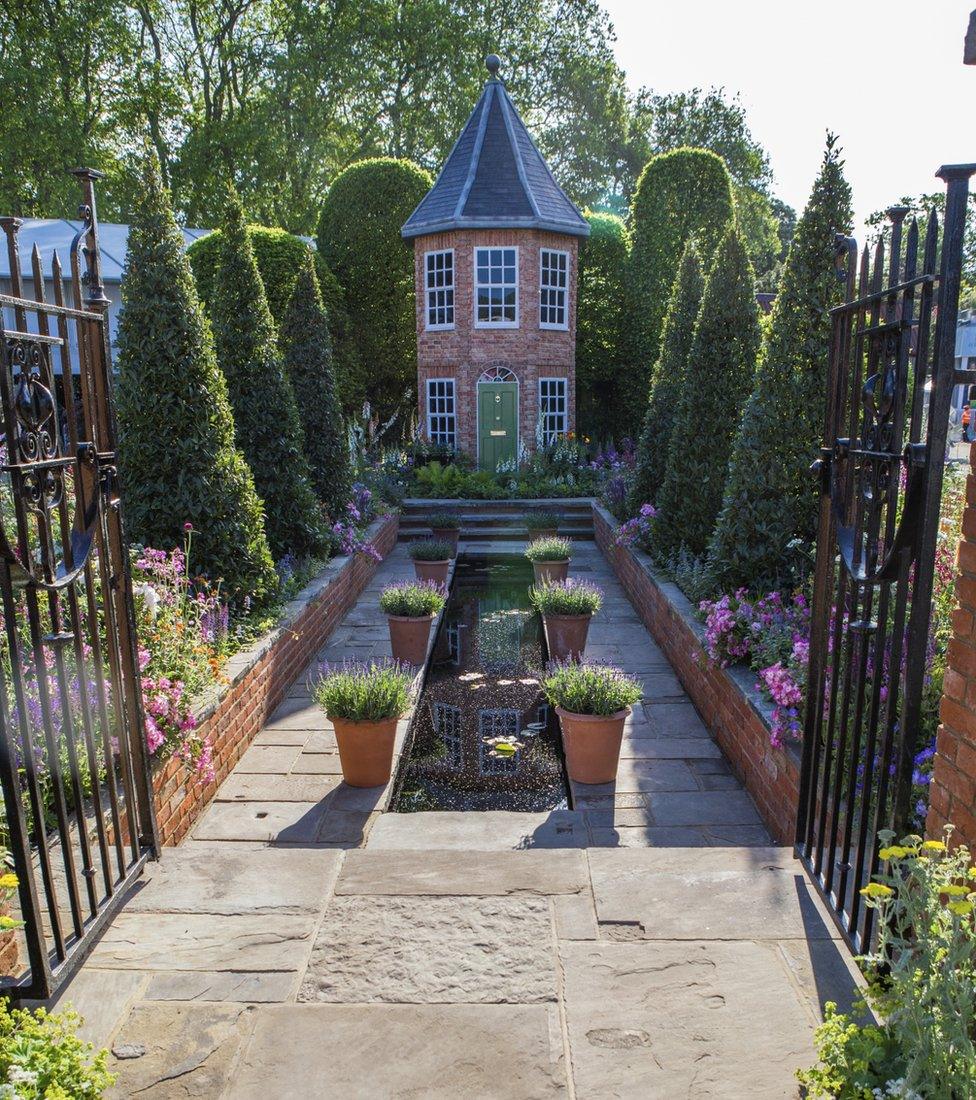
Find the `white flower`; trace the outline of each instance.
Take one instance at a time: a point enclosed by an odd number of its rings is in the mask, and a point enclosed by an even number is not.
[[[38,1075],[35,1071],[31,1071],[13,1062],[8,1069],[8,1081],[12,1086],[23,1085],[32,1085],[36,1084]]]
[[[159,602],[159,596],[157,591],[151,584],[144,582],[134,586],[133,591],[136,596],[141,598],[151,621],[156,619]]]

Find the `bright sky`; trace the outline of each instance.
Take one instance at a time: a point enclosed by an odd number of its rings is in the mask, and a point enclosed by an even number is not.
[[[934,174],[941,164],[976,161],[976,67],[962,64],[963,41],[973,0],[814,0],[803,4],[792,0],[601,0],[615,27],[617,57],[633,90],[646,85],[661,93],[718,85],[741,95],[752,132],[769,153],[775,177],[774,192],[801,211],[820,163],[827,128],[839,133],[853,190],[857,221],[904,196],[941,188]]]

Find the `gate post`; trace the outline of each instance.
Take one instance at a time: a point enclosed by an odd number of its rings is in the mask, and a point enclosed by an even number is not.
[[[970,471],[967,479],[965,508],[956,564],[956,607],[953,613],[953,634],[949,645],[940,711],[941,724],[938,731],[932,773],[926,831],[929,837],[939,839],[950,821],[955,827],[953,839],[976,849],[976,447],[975,443],[970,452]]]

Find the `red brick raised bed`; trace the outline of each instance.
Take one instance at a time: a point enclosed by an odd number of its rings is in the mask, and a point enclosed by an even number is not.
[[[761,695],[754,690],[755,674],[745,669],[723,668],[709,658],[704,650],[704,626],[695,618],[691,603],[676,586],[655,572],[647,555],[639,550],[615,546],[613,536],[617,523],[601,504],[593,502],[593,521],[596,541],[648,630],[673,666],[683,686],[736,773],[751,794],[772,837],[777,843],[793,845],[798,800],[800,761],[797,747],[775,748],[770,744],[770,727],[764,715],[769,709]]]
[[[153,783],[160,834],[163,845],[179,844],[291,686],[355,602],[376,571],[377,562],[361,553],[348,557],[335,558],[286,608],[281,623],[247,650],[233,656],[225,670],[228,681],[195,708],[200,729],[212,741],[215,777],[212,783],[202,783],[174,756],[154,772]],[[397,541],[398,517],[390,514],[374,522],[368,537],[384,558]]]

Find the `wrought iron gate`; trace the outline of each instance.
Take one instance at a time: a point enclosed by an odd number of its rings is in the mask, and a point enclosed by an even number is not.
[[[29,971],[12,990],[19,997],[49,997],[77,967],[120,903],[126,888],[158,846],[145,742],[131,585],[116,474],[116,442],[106,295],[101,280],[94,183],[101,173],[81,168],[75,172],[82,189],[81,226],[70,247],[69,302],[65,302],[65,276],[57,253],[50,258],[51,301],[47,301],[41,256],[35,246],[31,261],[32,299],[25,297],[18,245],[19,219],[0,218],[10,262],[11,294],[0,296],[4,319],[0,357],[0,405],[4,451],[0,459],[0,596],[2,615],[0,711],[0,772],[9,844],[19,882],[18,897]],[[76,349],[78,374],[72,372],[71,347]]]
[[[942,232],[935,209],[928,214],[923,235],[916,220],[906,225],[907,208],[891,208],[889,241],[859,255],[854,239],[838,238],[838,273],[846,282],[845,303],[834,310],[824,443],[816,468],[821,491],[796,849],[854,951],[871,949],[873,910],[862,905],[859,891],[878,869],[878,831],[888,826],[901,833],[909,828],[912,775],[924,681],[943,475],[953,385],[970,378],[953,368],[968,181],[976,165],[943,167],[938,174],[948,185]]]

